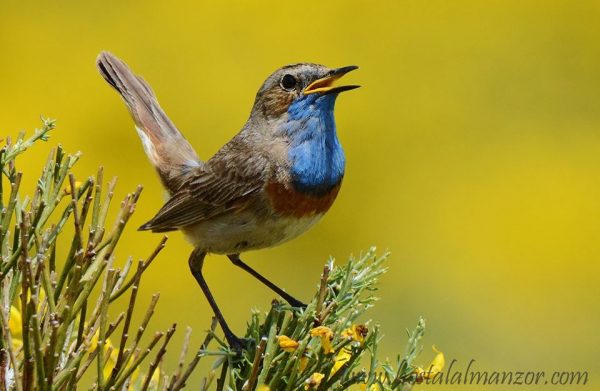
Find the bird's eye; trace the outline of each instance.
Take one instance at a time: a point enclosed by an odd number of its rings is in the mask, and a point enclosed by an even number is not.
[[[289,74],[285,74],[282,78],[280,83],[282,88],[286,90],[290,91],[294,90],[298,82],[296,78],[293,75]]]

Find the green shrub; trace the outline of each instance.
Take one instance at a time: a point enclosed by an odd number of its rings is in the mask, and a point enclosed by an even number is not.
[[[192,335],[188,328],[178,364],[171,374],[162,368],[168,344],[177,326],[147,336],[147,327],[155,311],[159,294],[153,296],[148,309],[137,309],[136,300],[141,278],[165,244],[166,238],[160,240],[155,251],[136,265],[130,257],[120,268],[116,266],[114,253],[124,228],[135,209],[142,188],[136,189],[123,200],[114,222],[108,224],[107,220],[116,180],[104,184],[102,168],[92,177],[78,182],[71,171],[79,155],[68,155],[59,147],[51,152],[32,196],[21,196],[20,191],[22,174],[17,168],[16,159],[39,141],[46,141],[55,121],[43,119],[43,127],[27,140],[22,133],[14,140],[8,139],[0,152],[1,181],[0,186],[0,316],[2,337],[0,341],[0,389],[33,390],[66,390],[85,387],[101,390],[136,389],[175,390],[183,388],[201,358],[210,357],[215,361],[211,370],[203,379],[199,389],[250,390],[254,389],[293,390],[303,389],[340,390],[359,385],[369,390],[406,388],[423,378],[423,371],[413,365],[424,330],[423,319],[409,336],[407,351],[393,363],[377,361],[376,355],[381,336],[377,324],[357,322],[377,300],[373,295],[378,278],[386,270],[382,265],[386,257],[376,257],[373,249],[340,267],[328,262],[324,270],[319,288],[306,310],[293,309],[275,300],[267,314],[253,313],[245,336],[254,342],[249,349],[238,356],[215,333],[215,321],[190,361],[185,363]],[[128,301],[127,309],[111,319],[109,308],[118,299]],[[58,239],[71,244],[68,254],[59,254],[56,249]],[[133,324],[132,314],[146,310],[140,324]]]

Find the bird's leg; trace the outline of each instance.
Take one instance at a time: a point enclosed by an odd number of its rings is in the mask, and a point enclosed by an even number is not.
[[[192,274],[200,286],[214,313],[224,333],[226,339],[231,348],[240,353],[244,347],[244,341],[236,336],[231,330],[227,324],[211,293],[202,273],[202,268],[206,254],[207,253],[199,249],[195,249],[190,256],[188,263]]]
[[[227,256],[233,264],[239,267],[247,272],[260,281],[288,302],[291,306],[301,308],[306,308],[306,304],[303,303],[284,291],[273,283],[246,264],[240,259],[239,254],[231,254]]]

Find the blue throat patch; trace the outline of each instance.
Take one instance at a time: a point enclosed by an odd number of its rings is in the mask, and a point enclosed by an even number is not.
[[[296,191],[317,196],[321,196],[328,193],[341,182],[344,174],[345,158],[343,150],[337,137],[333,111],[337,94],[326,95],[310,94],[301,97],[291,103],[288,109],[288,118],[285,131],[290,139],[290,148],[288,154],[291,164],[293,186]]]

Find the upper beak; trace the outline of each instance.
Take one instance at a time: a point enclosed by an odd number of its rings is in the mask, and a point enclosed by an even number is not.
[[[358,68],[358,66],[347,66],[343,67],[334,69],[328,73],[325,77],[320,78],[312,83],[304,89],[304,94],[322,93],[323,94],[337,93],[354,89],[360,87],[357,85],[333,86],[334,82],[339,79],[345,74]]]

